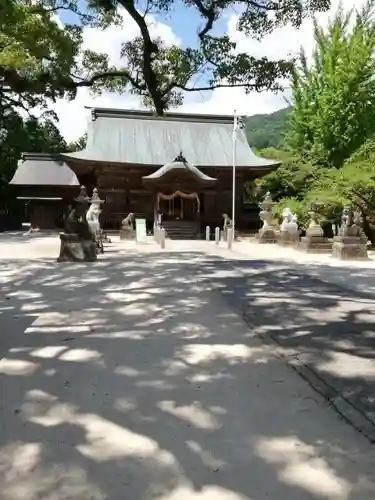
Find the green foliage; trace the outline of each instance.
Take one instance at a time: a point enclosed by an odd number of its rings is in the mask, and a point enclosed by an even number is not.
[[[315,22],[314,28],[315,40],[315,49],[313,55],[313,63],[309,65],[306,54],[302,51],[292,73],[292,85],[293,105],[290,120],[290,131],[287,136],[287,144],[295,153],[313,163],[328,166],[341,167],[346,159],[375,132],[375,86],[373,58],[375,47],[375,26],[372,19],[373,9],[375,2],[370,0],[361,11],[344,13],[340,8],[326,31]],[[354,26],[351,21],[354,16]]]
[[[288,118],[291,112],[290,108],[285,108],[270,114],[260,114],[247,117],[245,124],[245,133],[249,143],[252,148],[261,149],[273,147],[275,148],[279,148],[283,146],[285,132],[287,128]]]
[[[369,214],[375,211],[375,140],[369,140],[345,162],[344,166],[340,170],[333,169],[327,170],[316,183],[312,191],[311,196],[315,196],[321,201],[327,204],[336,205],[342,205],[349,204],[360,210],[362,213]]]
[[[280,200],[274,204],[273,209],[273,213],[275,217],[280,223],[282,220],[282,213],[285,208],[289,208],[297,217],[298,225],[300,229],[305,230],[308,226],[310,220],[309,213],[309,203],[303,199],[299,199],[295,197],[285,197]]]
[[[161,116],[168,107],[182,104],[184,92],[199,92],[216,88],[238,86],[243,87],[246,91],[279,89],[278,80],[290,73],[291,61],[255,57],[247,53],[238,53],[235,41],[226,34],[219,36],[213,35],[215,25],[229,9],[237,4],[237,0],[225,0],[210,2],[199,0],[181,0],[185,10],[194,10],[200,17],[198,30],[193,26],[192,31],[196,37],[190,46],[176,46],[168,47],[152,35],[149,28],[151,16],[161,19],[171,13],[175,6],[175,0],[62,0],[0,0],[0,78],[2,83],[0,91],[0,105],[25,107],[45,106],[48,100],[68,95],[74,97],[79,87],[90,87],[95,92],[100,92],[104,89],[133,92],[138,95]],[[259,39],[277,27],[291,23],[298,27],[305,17],[329,8],[330,0],[266,0],[260,3],[249,0],[239,19],[238,28],[246,35]],[[113,23],[122,23],[124,9],[138,27],[138,35],[123,46],[121,63],[117,67],[110,66],[108,55],[84,50],[82,44],[82,29],[88,24],[104,28]],[[70,24],[62,25],[57,18],[60,10],[69,14]]]
[[[312,164],[301,161],[298,157],[292,156],[290,152],[268,148],[260,152],[260,155],[268,158],[282,161],[281,166],[256,182],[258,189],[258,196],[263,197],[267,191],[271,192],[274,199],[278,200],[283,197],[302,198],[315,181],[316,177],[319,173],[319,167],[313,166]]]
[[[46,114],[39,119],[33,118],[23,119],[19,114],[14,111],[8,111],[0,115],[0,199],[3,201],[9,195],[8,184],[12,177],[16,169],[18,160],[23,152],[38,152],[55,153],[67,151],[67,145],[55,124],[53,118],[50,114]]]

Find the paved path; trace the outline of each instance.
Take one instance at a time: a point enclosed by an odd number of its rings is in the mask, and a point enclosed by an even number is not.
[[[2,261],[3,298],[0,302],[0,324],[2,355],[0,362],[1,405],[0,412],[0,500],[123,500],[266,500],[373,500],[375,496],[375,450],[366,439],[340,419],[306,382],[276,357],[230,306],[225,295],[209,289],[205,277],[215,275],[219,284],[230,270],[220,258],[200,252],[155,253],[148,246],[141,253],[129,248],[109,253],[93,266],[74,264],[58,265],[52,259]]]

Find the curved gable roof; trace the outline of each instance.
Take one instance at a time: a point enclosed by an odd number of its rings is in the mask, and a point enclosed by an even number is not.
[[[187,171],[200,180],[206,182],[215,182],[216,179],[207,175],[200,171],[196,166],[190,165],[182,155],[180,152],[180,155],[171,162],[161,167],[156,171],[147,176],[143,176],[143,180],[155,180],[161,178],[168,173],[174,170],[182,170]]]

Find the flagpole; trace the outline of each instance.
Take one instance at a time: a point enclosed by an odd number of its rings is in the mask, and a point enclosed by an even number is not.
[[[233,134],[232,159],[232,235],[233,241],[235,236],[235,212],[236,190],[236,152],[237,130],[237,126],[238,124],[237,119],[236,110],[234,111]]]

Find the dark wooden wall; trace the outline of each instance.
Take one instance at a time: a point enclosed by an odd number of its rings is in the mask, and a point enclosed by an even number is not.
[[[156,182],[144,182],[142,177],[151,174],[157,169],[153,166],[134,165],[129,167],[121,164],[90,163],[81,161],[68,164],[78,177],[81,184],[85,185],[90,196],[94,187],[98,188],[100,196],[106,201],[101,218],[104,226],[109,229],[118,229],[122,220],[130,211],[139,217],[145,217],[150,228],[153,224],[157,192],[169,194],[179,189],[185,192],[197,192],[201,202],[200,222],[202,227],[222,225],[222,214],[226,213],[231,217],[232,209],[232,168],[226,168],[221,169],[209,168],[201,169],[204,173],[218,180],[212,185],[205,185],[195,179],[180,175],[178,171],[173,171],[169,177]],[[18,196],[47,197],[62,197],[63,201],[30,201],[29,206],[29,213],[34,224],[42,228],[60,227],[63,215],[71,199],[78,195],[79,187],[54,187],[30,186],[17,189]],[[252,211],[246,211],[243,202],[243,188],[245,181],[252,177],[247,170],[236,169],[236,225],[238,229],[246,229],[259,227],[259,220],[256,209]]]

